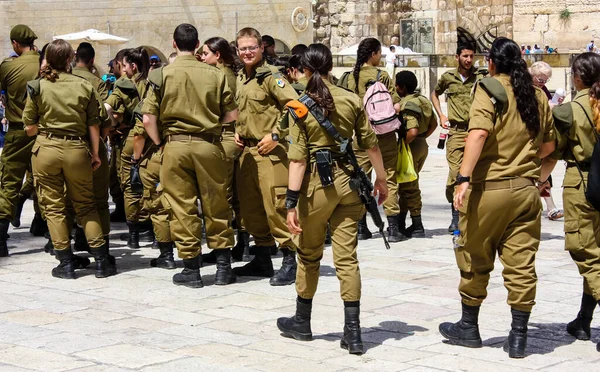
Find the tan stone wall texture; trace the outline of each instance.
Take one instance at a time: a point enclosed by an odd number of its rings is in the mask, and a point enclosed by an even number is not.
[[[515,7],[514,20],[514,38],[519,43],[532,45],[536,43],[540,45],[548,44],[558,48],[560,52],[582,51],[592,38],[596,40],[596,45],[600,45],[600,3],[596,0],[546,0],[542,1],[530,0],[514,0]],[[567,19],[561,19],[560,14],[566,8],[573,14]]]
[[[151,45],[157,47],[167,56],[172,52],[172,35],[176,25],[189,22],[198,28],[201,41],[213,36],[221,36],[233,41],[236,31],[236,12],[239,28],[250,26],[257,28],[262,34],[269,34],[285,42],[290,48],[297,43],[311,43],[313,38],[312,22],[306,31],[297,32],[292,28],[291,19],[292,11],[297,7],[303,7],[310,15],[311,4],[310,0],[253,0],[249,1],[221,0],[159,0],[155,1],[127,0],[86,0],[82,1],[68,0],[59,1],[49,0],[0,0],[0,56],[7,56],[12,50],[9,39],[10,27],[22,23],[29,25],[37,34],[39,39],[36,43],[40,48],[54,36],[94,28],[106,33],[108,20],[112,34],[128,38],[131,40],[122,46],[111,46],[113,56],[121,47],[133,47],[141,45]],[[96,47],[99,59],[103,64],[109,60],[108,47],[100,45]]]

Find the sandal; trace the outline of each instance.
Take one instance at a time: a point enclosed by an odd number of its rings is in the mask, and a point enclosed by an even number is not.
[[[555,221],[563,217],[564,216],[564,212],[556,208],[548,212],[548,219],[554,221]]]

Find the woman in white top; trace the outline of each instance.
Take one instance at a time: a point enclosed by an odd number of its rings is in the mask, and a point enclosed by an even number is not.
[[[386,69],[389,75],[393,80],[394,78],[395,67],[396,57],[395,52],[395,48],[394,46],[390,46],[390,53],[385,57],[386,61]]]

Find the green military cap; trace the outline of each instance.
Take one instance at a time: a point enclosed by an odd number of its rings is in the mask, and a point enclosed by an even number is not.
[[[10,34],[10,39],[20,43],[30,43],[34,41],[34,40],[38,38],[31,28],[26,25],[20,24],[12,28]]]

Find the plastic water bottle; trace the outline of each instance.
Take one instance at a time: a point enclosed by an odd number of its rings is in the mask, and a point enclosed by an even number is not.
[[[461,246],[458,242],[458,240],[460,236],[460,230],[456,229],[453,233],[453,237],[452,240],[454,249],[458,249],[462,247]]]

